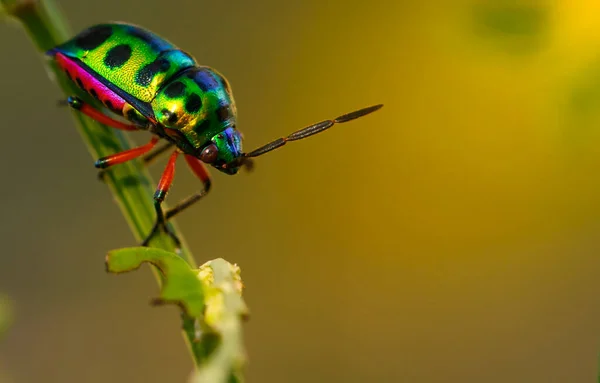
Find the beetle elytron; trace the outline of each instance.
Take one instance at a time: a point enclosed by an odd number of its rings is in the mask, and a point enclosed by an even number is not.
[[[153,229],[142,245],[147,245],[157,230],[165,230],[178,245],[180,240],[167,228],[166,221],[207,194],[211,184],[208,172],[203,164],[209,164],[220,171],[233,176],[243,166],[251,167],[251,157],[257,157],[284,145],[289,141],[298,140],[326,130],[335,124],[349,121],[378,110],[383,105],[376,105],[314,124],[282,138],[277,139],[249,153],[242,152],[242,136],[236,128],[236,107],[228,81],[214,69],[199,65],[193,57],[156,35],[138,26],[122,23],[111,23],[92,26],[63,44],[46,52],[73,82],[113,113],[125,119],[127,123],[118,120],[76,97],[69,97],[67,101],[71,107],[104,124],[120,130],[146,130],[153,134],[151,141],[145,145],[98,159],[94,165],[101,170],[145,155],[147,160],[170,148],[174,148],[154,195],[157,218]],[[182,154],[194,173],[203,183],[203,190],[185,199],[165,213],[160,207],[173,181],[176,158]],[[166,145],[151,152],[160,139],[167,141]]]

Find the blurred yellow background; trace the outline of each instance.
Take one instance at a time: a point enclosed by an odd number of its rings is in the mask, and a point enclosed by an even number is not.
[[[60,1],[75,32],[96,23],[117,19],[143,25],[193,54],[201,63],[217,68],[231,81],[248,150],[311,123],[375,103],[386,104],[378,113],[259,158],[255,173],[230,177],[215,173],[214,188],[208,198],[177,220],[199,263],[219,256],[240,264],[252,317],[244,327],[249,357],[247,382],[566,382],[595,381],[600,333],[600,9],[598,1],[357,1],[167,1]],[[13,382],[184,382],[192,367],[181,337],[176,308],[149,308],[148,301],[158,290],[149,269],[121,276],[106,275],[103,264],[105,251],[135,243],[107,188],[96,180],[95,169],[67,110],[55,107],[61,93],[47,76],[25,33],[11,25],[0,24],[0,107],[2,118],[0,205],[4,214],[0,232],[0,291],[9,294],[15,303],[15,323],[0,348],[0,367]],[[181,161],[170,202],[200,187]]]

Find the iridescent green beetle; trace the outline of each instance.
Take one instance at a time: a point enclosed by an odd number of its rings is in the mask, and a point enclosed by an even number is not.
[[[210,177],[204,164],[209,164],[227,174],[235,175],[242,166],[251,166],[250,158],[259,156],[284,145],[288,141],[299,140],[327,129],[335,124],[349,121],[378,110],[383,105],[376,105],[343,115],[335,119],[323,121],[276,140],[248,153],[242,152],[242,136],[236,128],[236,109],[230,86],[225,78],[214,69],[199,65],[193,57],[156,35],[138,26],[122,23],[112,23],[92,26],[71,39],[47,52],[68,77],[111,112],[124,118],[128,123],[110,117],[98,109],[76,97],[68,97],[68,104],[92,118],[111,127],[123,130],[146,130],[153,134],[150,143],[127,151],[99,159],[94,166],[102,169],[143,156],[146,161],[171,148],[175,148],[164,171],[154,196],[157,218],[155,226],[142,245],[147,245],[158,229],[165,229],[178,244],[178,240],[167,228],[166,221],[207,194],[210,188]],[[167,212],[163,212],[161,207],[174,177],[175,162],[179,154],[183,154],[190,167],[203,183],[203,190],[185,199]],[[151,152],[160,139],[167,141],[166,145]]]

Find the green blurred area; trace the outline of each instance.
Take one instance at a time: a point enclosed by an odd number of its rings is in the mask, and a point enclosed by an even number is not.
[[[207,199],[177,219],[199,263],[220,256],[241,266],[251,318],[244,327],[249,359],[248,382],[581,382],[595,380],[600,329],[600,90],[600,4],[592,1],[346,1],[161,2],[61,1],[75,32],[95,23],[118,19],[143,25],[179,45],[203,63],[217,68],[231,81],[247,150],[311,123],[375,103],[387,105],[378,113],[260,158],[254,173],[230,177],[215,173],[214,189]],[[15,382],[184,382],[192,367],[180,335],[176,308],[149,308],[148,301],[158,289],[150,271],[115,277],[104,272],[104,256],[108,249],[136,245],[107,188],[97,181],[93,164],[66,110],[55,107],[60,94],[49,80],[23,31],[4,23],[0,27],[0,106],[3,122],[0,201],[4,216],[0,234],[0,289],[13,299],[16,320],[0,346],[0,365]],[[201,187],[181,162],[170,202]]]

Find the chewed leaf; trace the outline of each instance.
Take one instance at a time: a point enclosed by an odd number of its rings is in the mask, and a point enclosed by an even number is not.
[[[153,302],[164,303],[177,303],[185,312],[183,330],[192,341],[190,346],[197,359],[197,369],[191,378],[193,383],[208,382],[220,383],[243,382],[242,371],[246,359],[242,334],[242,320],[248,317],[248,309],[242,297],[243,285],[239,267],[220,258],[208,261],[198,269],[193,269],[176,254],[155,248],[135,247],[111,251],[107,256],[106,263],[109,272],[120,273],[137,269],[145,262],[156,266],[162,274],[163,286],[160,296]]]
[[[149,263],[157,267],[163,275],[163,282],[160,297],[155,299],[153,304],[172,303],[179,305],[190,317],[198,317],[202,315],[204,308],[204,289],[196,271],[189,266],[184,260],[174,253],[154,248],[144,247],[133,247],[120,249],[109,252],[106,258],[107,270],[112,273],[120,273],[135,270],[144,262]]]

